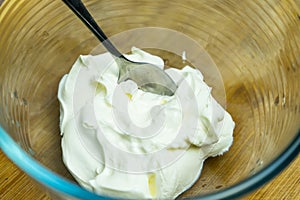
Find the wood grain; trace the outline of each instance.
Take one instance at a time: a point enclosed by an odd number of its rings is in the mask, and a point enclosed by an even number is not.
[[[1,150],[0,155],[0,200],[12,200],[16,199],[21,200],[51,200],[42,189],[30,178],[23,172],[16,167],[5,155]],[[287,168],[281,174],[261,188],[251,194],[247,195],[240,199],[247,200],[266,199],[291,200],[295,200],[300,199],[300,155]]]

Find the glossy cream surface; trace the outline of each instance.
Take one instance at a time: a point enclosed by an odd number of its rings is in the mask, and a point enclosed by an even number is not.
[[[89,55],[79,57],[68,74],[62,78],[59,87],[58,96],[61,106],[60,127],[62,138],[63,161],[71,173],[80,185],[99,194],[122,198],[149,199],[173,199],[193,185],[200,176],[204,160],[209,157],[220,155],[227,151],[233,142],[233,131],[235,124],[230,116],[216,101],[211,94],[211,88],[205,84],[201,72],[188,66],[180,70],[172,68],[166,70],[179,86],[174,96],[164,96],[142,91],[131,80],[117,84],[119,70],[109,53],[94,56]],[[133,61],[148,62],[162,68],[164,64],[163,59],[133,47],[132,54],[124,56]]]

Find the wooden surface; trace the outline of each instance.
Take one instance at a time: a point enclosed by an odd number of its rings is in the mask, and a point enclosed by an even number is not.
[[[37,184],[33,181],[13,164],[4,154],[1,150],[0,153],[0,200],[12,200],[16,199],[21,200],[47,200],[51,199],[37,186]],[[278,176],[270,182],[258,190],[247,196],[241,199],[246,200],[266,199],[291,200],[295,200],[300,199],[300,155],[286,170],[285,170]]]

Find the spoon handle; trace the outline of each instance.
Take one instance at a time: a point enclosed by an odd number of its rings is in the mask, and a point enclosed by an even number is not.
[[[93,33],[101,42],[104,46],[110,53],[118,58],[122,57],[123,58],[124,57],[115,47],[110,41],[104,33],[101,28],[100,28],[84,5],[81,0],[62,0],[81,20]]]

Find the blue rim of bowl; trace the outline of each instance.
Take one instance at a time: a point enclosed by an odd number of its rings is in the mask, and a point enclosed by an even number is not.
[[[5,154],[22,170],[41,184],[50,188],[53,190],[69,196],[74,196],[74,198],[100,200],[112,199],[108,197],[99,196],[81,187],[80,186],[65,179],[40,164],[29,155],[9,136],[4,129],[0,125],[0,147]],[[211,200],[220,199],[233,199],[246,194],[256,189],[270,180],[281,172],[299,154],[300,144],[300,129],[295,138],[285,150],[273,162],[257,173],[243,181],[240,182],[228,188],[219,191],[215,193],[211,193],[203,196],[194,197],[193,199]]]

